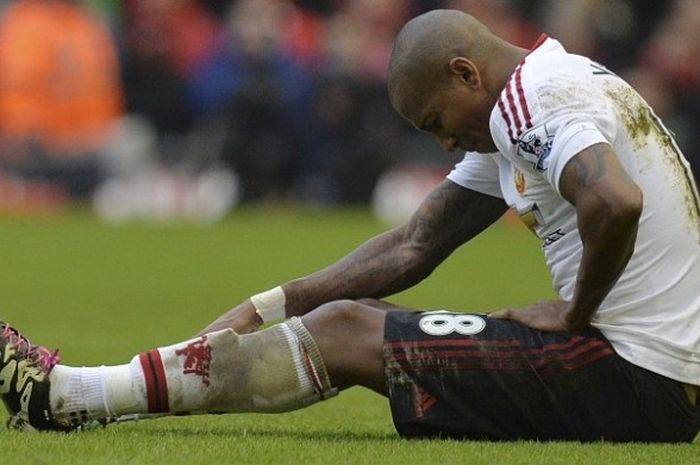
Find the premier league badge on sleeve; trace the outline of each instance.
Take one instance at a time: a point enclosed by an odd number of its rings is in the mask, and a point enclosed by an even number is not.
[[[549,133],[546,124],[533,128],[523,133],[517,141],[517,155],[532,163],[534,169],[542,172],[547,170],[546,161],[551,152],[554,135]]]

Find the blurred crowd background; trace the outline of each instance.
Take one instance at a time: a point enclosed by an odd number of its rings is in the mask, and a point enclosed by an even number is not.
[[[676,134],[677,140],[696,170],[700,170],[700,0],[120,0],[0,0],[0,210],[51,210],[76,201],[91,201],[100,214],[114,220],[153,216],[221,217],[239,202],[283,201],[318,206],[369,202],[378,190],[390,194],[385,209],[397,209],[403,183],[427,185],[442,176],[459,155],[445,155],[434,141],[403,123],[390,107],[385,88],[386,66],[395,34],[408,18],[433,8],[455,8],[473,14],[508,41],[529,48],[543,31],[561,41],[568,50],[593,57],[630,81]]]

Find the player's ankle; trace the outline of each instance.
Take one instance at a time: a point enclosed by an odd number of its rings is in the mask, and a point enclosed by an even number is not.
[[[75,416],[92,420],[98,420],[109,417],[115,417],[125,413],[140,413],[145,412],[145,398],[140,393],[138,376],[141,369],[135,370],[133,360],[130,364],[114,366],[86,367],[72,367],[64,365],[57,365],[51,373],[50,405],[53,413],[59,422],[69,423]]]

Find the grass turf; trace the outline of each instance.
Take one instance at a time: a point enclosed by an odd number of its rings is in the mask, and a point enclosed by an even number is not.
[[[0,318],[9,320],[36,342],[60,348],[66,364],[122,364],[139,351],[185,339],[229,307],[253,293],[324,266],[382,229],[365,211],[345,210],[320,213],[267,208],[242,210],[214,227],[139,225],[108,227],[80,211],[53,218],[0,218],[0,255],[2,262]],[[407,441],[396,437],[385,399],[358,387],[302,411],[279,415],[236,415],[177,418],[123,425],[83,434],[24,434],[0,430],[0,464],[130,464],[153,463],[183,464],[240,463],[246,464],[321,463],[415,464],[419,463],[504,464],[591,464],[700,463],[698,445],[635,445],[543,443],[486,443],[439,440]],[[450,258],[427,281],[392,300],[408,306],[482,311],[553,297],[537,241],[525,230],[501,222]]]

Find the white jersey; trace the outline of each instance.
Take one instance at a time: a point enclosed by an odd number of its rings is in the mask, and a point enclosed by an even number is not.
[[[610,144],[628,174],[642,190],[644,202],[634,253],[621,277],[604,301],[592,321],[607,337],[621,356],[635,364],[679,381],[700,385],[700,200],[689,165],[660,121],[638,94],[621,79],[600,65],[584,57],[567,53],[558,41],[543,36],[536,47],[514,71],[491,114],[490,131],[500,153],[492,154],[467,153],[448,176],[451,181],[468,188],[504,199],[542,241],[543,252],[557,292],[563,300],[572,300],[583,246],[579,235],[575,208],[559,194],[559,180],[566,163],[584,149],[598,143]]]

